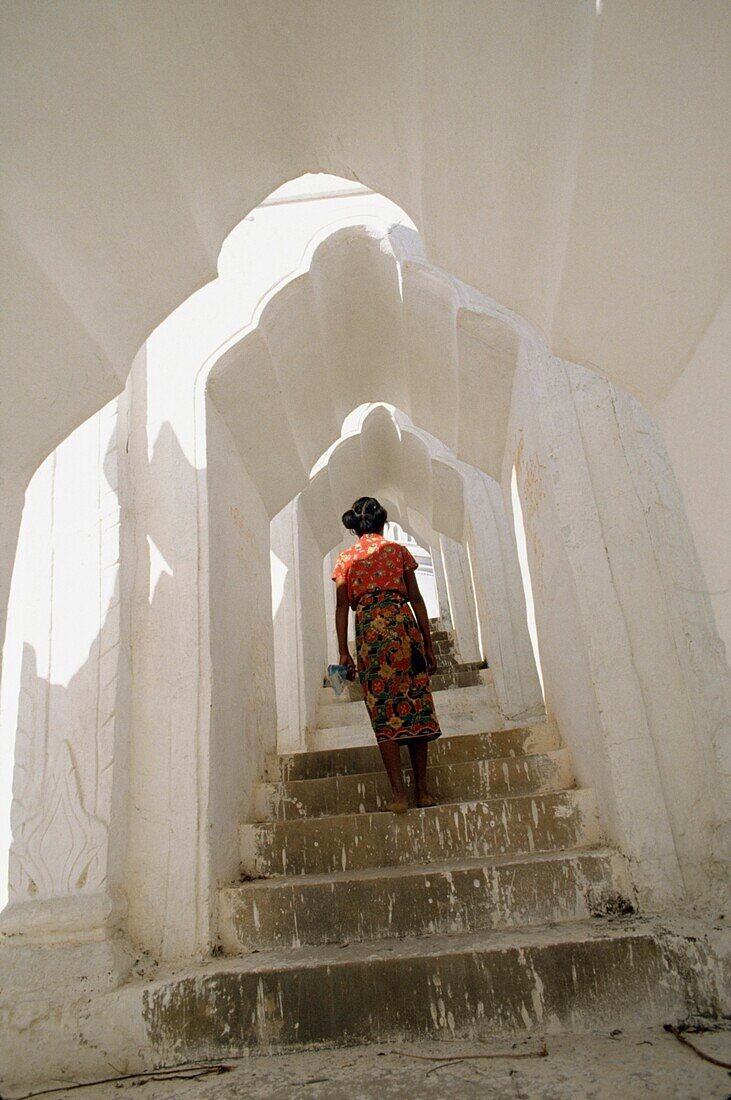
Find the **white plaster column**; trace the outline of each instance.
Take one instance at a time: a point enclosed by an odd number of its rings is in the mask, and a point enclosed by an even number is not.
[[[261,775],[264,756],[276,750],[273,623],[269,517],[241,461],[235,442],[213,402],[208,400],[206,422],[208,511],[199,521],[200,537],[207,540],[209,565],[208,598],[210,621],[210,726],[200,725],[201,736],[208,735],[207,768],[212,793],[208,807],[210,867],[213,902],[217,901],[216,885],[236,878],[240,861],[240,823],[252,817],[254,781]]]
[[[453,626],[451,615],[446,579],[442,560],[441,549],[440,545],[431,545],[429,549],[433,564],[435,583],[439,608],[439,616],[441,628],[445,630],[451,630]]]
[[[332,573],[339,553],[353,545],[355,536],[346,535],[336,547],[332,549],[323,562],[323,580],[325,595],[326,650],[327,658],[326,663],[339,663],[339,652],[335,627],[335,585],[332,579]],[[355,658],[355,615],[351,612],[348,617],[348,625],[347,636],[351,655]]]
[[[3,652],[5,647],[7,615],[11,589],[11,581],[19,538],[27,478],[12,477],[7,470],[0,469],[0,566],[0,709],[3,705]],[[14,718],[7,727],[0,716],[3,732],[0,736],[0,858],[3,862],[0,866],[0,909],[7,901],[7,855],[10,845],[10,814],[15,743]]]
[[[717,852],[712,841],[722,838],[726,816],[719,789],[724,762],[713,747],[728,727],[728,682],[718,657],[721,653],[679,497],[660,436],[637,403],[594,373],[548,356],[540,347],[523,347],[515,382],[503,488],[509,501],[510,465],[514,458],[524,518],[549,711],[557,719],[574,758],[578,782],[595,785],[608,833],[629,855],[642,899],[652,906],[675,905],[682,896],[704,903],[719,895]]]
[[[29,486],[11,597],[2,698],[2,737],[16,743],[8,905],[0,917],[0,932],[10,937],[19,982],[35,981],[23,967],[24,945],[47,944],[43,992],[99,988],[116,985],[127,971],[129,960],[117,933],[125,915],[123,879],[127,766],[127,674],[120,592],[120,503],[118,493],[118,409],[115,401],[72,433],[43,464]]]
[[[682,676],[673,679],[686,701],[682,711],[674,698],[665,700],[668,716],[673,716],[677,740],[685,742],[684,731],[692,730],[692,743],[681,758],[676,748],[666,749],[662,735],[656,741],[661,769],[672,777],[672,786],[664,779],[671,798],[678,786],[685,788],[679,777],[678,763],[683,770],[688,759],[694,780],[687,818],[680,818],[675,826],[692,852],[703,853],[709,861],[705,869],[710,879],[726,874],[731,858],[731,673],[706,584],[698,584],[704,574],[663,436],[645,408],[609,383],[617,425],[617,443],[626,459],[632,484],[647,525],[646,532],[660,578],[659,595],[663,617],[667,616],[667,649],[665,654],[672,667],[676,659]],[[695,878],[690,853],[688,871],[692,883]],[[710,853],[704,834],[710,825]],[[700,873],[698,887],[702,891],[706,885]],[[693,840],[685,831],[699,833]]]
[[[305,704],[301,723],[303,736],[316,726],[318,704],[327,662],[328,630],[325,621],[325,601],[322,583],[322,551],[298,496],[298,566],[299,570],[302,614],[302,641],[305,695]],[[330,587],[334,589],[333,581],[329,581]],[[328,629],[334,632],[334,623]]]
[[[206,437],[205,403],[196,411],[191,380],[184,378],[180,361],[173,367],[150,340],[133,364],[125,396],[129,421],[128,449],[130,468],[124,501],[132,520],[134,567],[130,597],[132,609],[132,704],[128,857],[125,877],[130,898],[131,936],[156,958],[190,958],[205,951],[212,938],[213,878],[207,820],[210,797],[210,731],[212,702],[208,538],[208,486],[204,465]],[[166,325],[156,335],[165,335]]]
[[[464,546],[443,535],[440,538],[440,549],[443,568],[448,594],[451,617],[455,633],[456,649],[460,661],[464,663],[481,661],[478,639],[475,600],[468,560]]]
[[[302,749],[302,716],[306,707],[302,645],[302,622],[297,545],[297,508],[295,499],[275,516],[270,525],[273,578],[273,614],[275,677],[277,714],[277,752],[292,752]]]
[[[731,664],[731,509],[718,503],[731,501],[731,410],[729,402],[729,378],[731,371],[731,294],[730,290],[694,352],[690,361],[661,401],[652,410],[668,450],[676,481],[682,494],[685,511],[706,580],[706,588],[715,617],[718,632],[725,645],[727,663]]]
[[[218,886],[235,878],[239,863],[238,825],[253,811],[253,787],[275,742],[275,692],[273,668],[269,518],[225,421],[206,391],[208,372],[199,368],[204,356],[196,345],[198,313],[206,306],[194,295],[174,319],[189,326],[190,344],[182,345],[176,325],[162,325],[137,358],[128,385],[130,470],[125,503],[132,516],[135,564],[130,597],[132,608],[132,717],[130,743],[129,839],[125,877],[130,902],[129,925],[132,937],[156,958],[180,959],[206,955],[215,939]]]
[[[2,671],[2,652],[5,638],[7,614],[12,572],[16,554],[16,549],[22,514],[27,478],[13,475],[0,467],[0,513],[2,520],[0,527],[0,675]]]
[[[275,574],[281,575],[281,592],[278,585],[273,608],[274,624],[274,645],[277,709],[277,752],[305,751],[307,731],[315,725],[317,701],[326,663],[325,604],[321,581],[321,555],[301,506],[301,499],[297,497],[271,521],[271,545]]]
[[[474,468],[461,465],[465,479],[467,516],[467,543],[474,587],[483,655],[492,670],[498,702],[507,722],[528,722],[544,716],[544,703],[528,629],[524,595],[513,531],[510,527],[498,483]]]
[[[337,555],[337,551],[333,550],[324,557],[322,570],[324,602],[324,624],[326,636],[326,664],[334,664],[338,663],[339,654],[335,626],[335,609],[336,605],[335,586],[331,578]]]

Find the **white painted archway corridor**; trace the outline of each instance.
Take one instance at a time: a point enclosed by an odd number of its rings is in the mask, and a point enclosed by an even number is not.
[[[685,903],[711,904],[718,895],[726,824],[722,785],[728,680],[685,514],[661,436],[641,404],[595,373],[550,355],[544,339],[524,320],[428,262],[415,229],[391,223],[382,210],[319,226],[299,250],[299,264],[265,288],[247,287],[249,314],[241,306],[244,280],[222,260],[220,278],[191,297],[152,334],[133,367],[124,395],[99,423],[84,429],[81,462],[90,469],[87,521],[100,553],[83,582],[103,592],[76,705],[92,717],[71,734],[67,707],[48,710],[55,656],[39,675],[29,652],[7,690],[21,699],[19,793],[16,799],[11,903],[3,917],[3,929],[29,944],[59,925],[97,972],[123,981],[120,936],[165,962],[206,957],[215,941],[217,888],[236,874],[239,824],[251,812],[251,791],[277,739],[270,578],[270,523],[296,498],[318,561],[343,537],[337,517],[364,486],[382,494],[406,525],[432,543],[439,532],[468,547],[503,719],[516,724],[543,706],[525,619],[513,532],[510,478],[514,466],[524,514],[549,715],[560,727],[580,784],[596,788],[605,834],[627,855],[643,905],[658,909]],[[59,603],[58,555],[50,558],[38,622],[56,632],[57,650],[74,621]],[[361,405],[369,406],[356,431],[342,435],[342,424]],[[62,762],[62,781],[35,763],[42,758]],[[47,492],[49,515],[65,487],[60,481]],[[53,863],[70,834],[73,860]],[[51,870],[40,889],[31,869],[40,864]]]

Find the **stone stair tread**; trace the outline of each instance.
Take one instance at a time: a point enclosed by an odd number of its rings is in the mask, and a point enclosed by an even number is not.
[[[430,788],[440,804],[454,801],[513,794],[542,794],[551,791],[572,789],[575,783],[568,752],[565,748],[510,756],[438,762],[428,767]],[[259,820],[302,820],[306,818],[325,818],[348,813],[383,812],[391,794],[387,776],[382,768],[343,775],[308,778],[259,784],[256,789],[256,815]],[[413,774],[407,765],[403,774],[409,800],[413,802]]]
[[[524,926],[475,932],[457,932],[408,937],[312,945],[282,949],[253,951],[246,955],[220,957],[191,971],[191,976],[199,977],[221,973],[255,974],[273,970],[284,971],[322,967],[329,968],[345,966],[357,961],[365,961],[446,957],[465,954],[494,953],[583,942],[613,942],[639,938],[653,938],[655,934],[654,922],[649,918],[632,916],[617,918],[592,918],[588,920],[559,922],[539,927]],[[177,980],[186,976],[183,971],[174,975]]]
[[[375,744],[372,730],[364,708],[361,720],[345,722],[341,725],[316,728],[307,735],[308,751],[332,751],[343,748],[361,747]],[[438,715],[444,737],[449,737],[478,733],[487,729],[495,731],[502,730],[506,725],[498,707],[481,703],[468,708],[468,714],[458,710],[454,713],[438,708]],[[456,693],[447,692],[448,696],[453,697]]]
[[[233,885],[220,891],[220,938],[225,954],[344,941],[367,941],[515,927],[538,926],[553,922],[574,921],[609,912],[622,913],[632,909],[632,892],[624,859],[611,848],[576,844],[573,848],[553,849],[542,859],[526,853],[501,858],[465,856],[404,865],[396,867],[278,877]]]
[[[359,882],[416,878],[426,875],[517,866],[556,863],[579,857],[612,858],[617,850],[600,844],[553,851],[496,855],[467,858],[459,858],[423,863],[305,874],[292,876],[280,874],[258,879],[246,880],[221,888],[228,892],[240,890],[264,891],[268,889],[296,889],[336,883]]]
[[[203,1060],[265,1048],[282,1050],[310,1045],[349,1045],[366,1040],[379,1043],[421,1037],[425,1039],[544,1033],[565,1026],[584,1031],[598,1026],[623,1027],[637,1018],[656,1023],[686,1018],[708,994],[704,982],[689,983],[675,966],[674,954],[689,950],[674,937],[671,953],[663,926],[641,918],[584,918],[561,923],[474,932],[451,932],[408,937],[253,950],[246,954],[219,957],[195,966],[158,972],[152,981],[140,980],[128,987],[128,996],[139,996],[146,1021],[168,1056]],[[721,1004],[716,982],[711,995]]]
[[[244,824],[240,833],[242,869],[254,876],[276,872],[294,875],[359,867],[407,865],[433,858],[455,858],[506,853],[561,850],[599,842],[601,837],[594,792],[588,788],[572,788],[536,794],[522,794],[449,802],[399,815],[381,811]]]
[[[472,745],[478,750],[480,759],[499,758],[489,751],[490,744],[501,746],[513,742],[528,741],[532,738],[551,749],[542,748],[537,751],[550,751],[561,747],[558,735],[547,723],[533,723],[525,726],[516,726],[510,729],[485,729],[445,734],[430,745],[430,756],[433,761],[436,753],[441,756],[454,746],[457,751],[469,751]],[[378,771],[382,766],[379,750],[371,732],[360,743],[269,757],[267,763],[267,771],[273,775],[286,773],[288,768],[314,770],[321,763],[331,769],[329,776],[315,776],[311,778],[324,778],[336,775],[356,774],[349,770],[335,771],[338,765],[344,768],[353,761],[360,772],[359,760],[362,756],[373,757],[373,767],[365,771]],[[500,751],[499,757],[529,755],[523,752],[512,753]],[[334,734],[336,729],[328,731]]]
[[[409,807],[408,813],[396,815],[384,810],[380,810],[363,813],[346,813],[284,821],[267,820],[260,822],[248,822],[245,827],[254,827],[269,826],[275,828],[304,828],[313,827],[331,829],[340,821],[356,820],[360,824],[366,822],[368,818],[388,819],[392,822],[407,822],[410,814],[416,813],[435,816],[443,812],[458,810],[467,812],[474,808],[521,800],[542,799],[549,799],[566,794],[591,794],[594,789],[573,786],[552,791],[501,795],[500,796],[442,802],[430,807]]]
[[[500,756],[481,755],[458,761],[447,761],[428,765],[427,776],[434,771],[486,762],[493,763],[497,765],[518,761],[526,761],[530,762],[540,758],[552,758],[559,754],[565,755],[568,750],[561,748],[542,751]],[[288,788],[298,784],[308,784],[330,783],[337,779],[345,779],[352,781],[380,774],[384,770],[382,765],[378,767],[374,761],[374,767],[363,771],[327,776],[312,777],[296,780],[274,780],[271,785]]]

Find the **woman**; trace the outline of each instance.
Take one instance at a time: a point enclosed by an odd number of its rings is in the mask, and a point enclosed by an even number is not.
[[[382,537],[388,514],[376,498],[362,496],[342,518],[343,525],[360,538],[355,545],[338,556],[332,578],[336,584],[336,627],[341,663],[347,668],[349,680],[355,679],[355,666],[348,647],[347,634],[349,608],[355,612],[358,671],[366,705],[394,795],[387,808],[396,814],[407,811],[407,803],[400,758],[400,744],[407,743],[414,775],[416,806],[425,807],[437,804],[428,792],[426,782],[428,742],[441,736],[428,679],[436,667],[427,611],[413,571],[419,566],[407,548]]]

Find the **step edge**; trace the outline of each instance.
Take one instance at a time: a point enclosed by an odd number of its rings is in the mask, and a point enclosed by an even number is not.
[[[256,951],[237,956],[220,956],[190,972],[182,971],[169,975],[172,980],[226,973],[239,973],[243,975],[321,967],[347,966],[365,961],[407,962],[414,959],[443,958],[468,954],[503,954],[509,951],[521,952],[533,948],[548,948],[565,945],[650,940],[661,950],[660,942],[662,930],[650,917],[633,915],[625,918],[592,917],[537,926],[527,925],[476,932],[463,932],[351,942],[345,945],[332,944],[310,945],[266,951]]]
[[[574,796],[580,800],[594,799],[594,788],[574,786],[543,792],[496,796],[495,798],[464,800],[440,803],[432,807],[410,807],[410,812],[432,813],[436,814],[447,808],[463,807],[472,808],[490,803],[498,803],[521,799],[550,798],[566,794]],[[363,813],[357,813],[330,815],[323,815],[318,817],[293,819],[282,821],[270,820],[241,823],[240,829],[248,831],[264,827],[303,826],[309,822],[323,822],[334,823],[342,819],[354,818],[362,821],[370,817],[386,817],[389,811],[380,810]]]
[[[242,882],[232,883],[218,887],[218,893],[234,894],[240,891],[265,892],[267,888],[278,890],[290,888],[311,887],[343,883],[375,881],[380,879],[415,878],[448,873],[476,871],[485,868],[495,869],[577,861],[582,859],[611,860],[626,866],[626,857],[617,849],[601,844],[538,852],[517,853],[429,863],[361,868],[352,870],[290,875],[279,874]]]
[[[478,737],[489,737],[506,733],[513,733],[522,732],[528,734],[544,731],[555,737],[560,736],[556,730],[552,728],[550,723],[537,721],[526,725],[521,724],[511,725],[494,729],[472,730],[462,733],[457,732],[445,734],[439,739],[442,744],[455,740],[465,740]],[[329,757],[336,753],[343,753],[363,749],[377,749],[377,743],[373,740],[359,745],[337,746],[331,749],[319,749],[279,754],[273,753],[267,754],[266,762],[275,766],[279,761],[283,764],[290,761],[294,762],[302,758],[322,754]],[[360,729],[360,727],[345,726],[337,728],[346,729]]]
[[[512,756],[481,756],[470,759],[428,765],[428,773],[448,768],[463,767],[483,762],[499,764],[520,761],[527,761],[543,758],[552,759],[560,755],[569,757],[569,751],[564,745],[554,749],[549,749],[538,752],[518,753]],[[258,781],[262,786],[274,788],[286,787],[296,783],[309,783],[331,782],[336,779],[343,779],[352,780],[386,773],[382,767],[362,772],[352,772],[326,776],[321,776],[292,780],[262,780]]]

